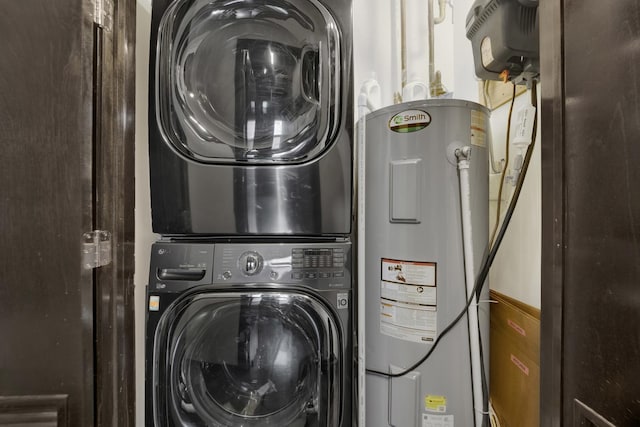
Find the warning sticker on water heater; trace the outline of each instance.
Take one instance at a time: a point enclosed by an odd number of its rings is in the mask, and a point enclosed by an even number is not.
[[[422,286],[436,286],[436,263],[430,262],[419,262],[388,259],[381,259],[382,267],[381,276],[383,281],[400,283],[409,285]]]
[[[380,315],[380,330],[382,334],[396,338],[413,342],[430,343],[434,341],[437,333],[437,298],[436,275],[436,263],[430,262],[419,262],[388,259],[381,259]]]

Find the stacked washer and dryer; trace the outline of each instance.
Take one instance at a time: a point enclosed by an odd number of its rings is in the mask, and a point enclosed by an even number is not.
[[[352,374],[353,319],[352,304],[353,155],[352,144],[351,3],[340,0],[153,0],[149,98],[149,145],[153,231],[163,236],[152,248],[149,279],[146,348],[146,426],[210,426],[345,427],[354,425]]]

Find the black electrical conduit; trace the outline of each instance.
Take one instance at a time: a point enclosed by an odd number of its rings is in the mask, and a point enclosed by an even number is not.
[[[446,336],[448,332],[454,328],[467,312],[476,295],[479,296],[488,274],[515,210],[529,166],[535,144],[537,133],[537,82],[533,79],[531,90],[531,104],[536,108],[531,143],[526,152],[521,171],[508,208],[494,244],[490,249],[486,255],[470,296],[461,312],[454,319],[441,333],[436,339],[430,349],[424,356],[411,366],[402,371],[395,373],[389,373],[371,369],[365,369],[366,373],[380,376],[388,378],[396,378],[401,377],[411,372],[425,362],[434,351],[441,340]],[[488,415],[488,390],[484,368],[484,361],[482,355],[482,343],[480,343],[482,375],[485,400],[486,402],[483,409],[485,416]]]

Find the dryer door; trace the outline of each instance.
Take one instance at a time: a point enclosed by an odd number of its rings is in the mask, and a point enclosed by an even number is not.
[[[177,0],[165,12],[159,28],[156,70],[156,108],[158,125],[167,143],[184,156],[204,163],[231,163],[237,161],[255,164],[277,164],[308,161],[321,153],[330,143],[338,123],[340,84],[340,38],[336,23],[325,7],[316,0],[272,0],[268,2],[247,0]]]
[[[341,394],[341,348],[340,335],[334,315],[321,301],[313,296],[294,292],[256,291],[242,292],[205,292],[188,297],[170,307],[161,320],[155,337],[154,360],[154,410],[157,426],[179,425],[224,427],[231,426],[319,426],[339,425]]]

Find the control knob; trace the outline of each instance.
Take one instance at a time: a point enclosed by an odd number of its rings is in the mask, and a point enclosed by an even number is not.
[[[258,274],[262,269],[263,263],[263,259],[261,255],[256,252],[250,251],[242,254],[239,259],[239,267],[246,276],[252,276]]]

